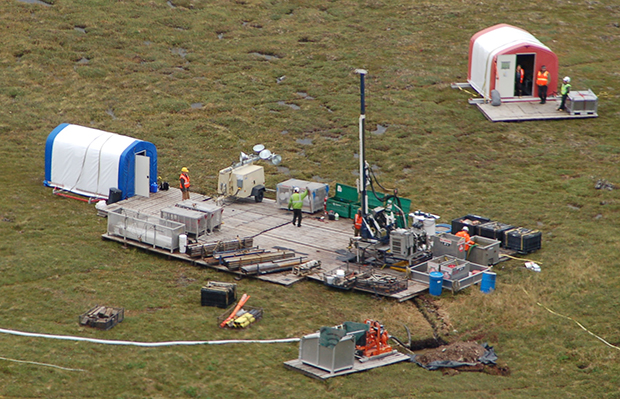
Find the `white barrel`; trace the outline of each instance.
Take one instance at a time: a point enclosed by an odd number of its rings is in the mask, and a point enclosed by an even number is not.
[[[436,233],[436,219],[432,217],[425,217],[423,221],[424,229],[428,236],[434,236]]]
[[[186,234],[183,234],[179,235],[179,252],[182,253],[186,253],[187,243],[187,236]]]

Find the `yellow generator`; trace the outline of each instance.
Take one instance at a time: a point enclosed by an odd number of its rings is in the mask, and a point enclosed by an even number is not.
[[[250,156],[242,152],[238,163],[224,169],[220,170],[218,181],[218,194],[224,196],[234,196],[240,198],[247,198],[253,196],[256,202],[261,202],[264,196],[265,186],[264,168],[253,163],[259,160],[269,160],[272,164],[277,165],[282,161],[280,156],[272,153],[261,145],[257,145],[253,147],[255,155]]]

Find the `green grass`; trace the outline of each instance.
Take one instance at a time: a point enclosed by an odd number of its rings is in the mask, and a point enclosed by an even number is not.
[[[620,345],[617,296],[620,204],[617,191],[594,190],[598,178],[620,184],[618,122],[617,63],[620,8],[617,4],[513,1],[404,3],[388,0],[321,2],[243,0],[233,1],[179,0],[167,1],[48,1],[48,7],[6,0],[0,20],[0,206],[0,327],[25,331],[135,341],[201,340],[297,337],[348,320],[381,320],[392,334],[404,338],[403,324],[410,326],[414,340],[428,338],[432,330],[412,302],[379,301],[365,294],[336,292],[309,281],[288,288],[251,280],[239,281],[240,291],[250,293],[252,305],[264,308],[266,317],[247,331],[226,331],[215,326],[220,309],[199,307],[199,288],[209,280],[234,281],[230,275],[196,267],[101,240],[107,221],[96,216],[94,206],[54,196],[44,185],[44,145],[48,134],[60,123],[75,123],[151,141],[159,150],[159,176],[174,183],[182,166],[191,168],[193,186],[202,193],[214,194],[217,172],[259,142],[281,155],[289,177],[266,165],[268,187],[291,177],[355,185],[358,159],[359,78],[354,69],[367,68],[367,131],[379,124],[389,128],[383,135],[367,134],[367,156],[384,187],[397,189],[415,208],[441,215],[441,223],[471,213],[543,231],[543,249],[528,256],[542,265],[543,273],[526,271],[518,259],[498,264],[497,292],[486,296],[474,288],[436,300],[452,327],[446,340],[473,339],[491,344],[513,373],[507,378],[467,372],[451,378],[405,363],[321,382],[285,369],[282,362],[298,357],[297,344],[144,348],[111,346],[0,335],[0,357],[88,370],[80,373],[0,359],[0,397],[210,398],[421,398],[618,397],[619,354],[568,320],[550,313],[536,302],[575,320],[614,345]],[[450,89],[450,83],[466,81],[469,38],[479,30],[504,21],[529,30],[559,55],[560,74],[572,76],[574,90],[591,89],[599,95],[599,119],[492,124],[467,103],[468,93]],[[76,317],[96,304],[125,307],[126,320],[108,332],[79,327]],[[312,145],[299,145],[299,139],[312,139]]]

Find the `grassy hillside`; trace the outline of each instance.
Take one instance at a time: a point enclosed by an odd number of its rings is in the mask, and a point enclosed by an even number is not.
[[[22,398],[140,397],[253,398],[422,398],[619,397],[620,351],[599,341],[570,320],[554,315],[539,304],[572,318],[613,345],[620,345],[618,250],[620,205],[618,190],[595,190],[598,178],[620,184],[618,66],[620,50],[620,5],[615,2],[576,1],[435,1],[431,2],[365,1],[162,0],[144,1],[55,0],[48,6],[3,0],[0,18],[0,252],[0,328],[55,334],[138,341],[295,338],[324,326],[372,318],[382,321],[393,335],[404,337],[403,323],[411,328],[414,340],[430,337],[430,328],[411,300],[401,304],[356,293],[335,292],[310,281],[287,288],[251,280],[239,281],[240,291],[252,295],[252,305],[265,308],[265,318],[247,331],[223,331],[214,325],[219,309],[199,307],[199,290],[208,280],[233,281],[230,275],[202,269],[101,240],[107,225],[91,205],[55,196],[44,185],[44,145],[48,134],[60,123],[74,123],[147,140],[158,146],[160,176],[174,182],[182,165],[189,167],[197,191],[214,194],[217,172],[259,142],[284,157],[281,167],[266,166],[269,187],[289,178],[355,184],[358,158],[359,78],[353,70],[367,68],[367,157],[383,186],[412,199],[414,208],[441,215],[441,223],[471,213],[543,231],[543,249],[529,257],[541,264],[542,273],[529,272],[516,259],[497,265],[497,292],[484,296],[475,287],[453,295],[445,292],[437,302],[453,329],[446,339],[488,341],[513,372],[508,378],[468,372],[450,378],[406,363],[320,382],[283,368],[282,362],[298,357],[298,344],[137,348],[37,339],[0,334],[0,396]],[[468,41],[475,32],[497,23],[509,23],[528,30],[559,55],[560,74],[572,76],[574,90],[591,89],[599,95],[599,119],[493,124],[467,102],[468,93],[449,88],[451,82],[466,82]],[[77,316],[96,304],[126,307],[126,320],[107,333],[78,326]],[[87,371],[69,371],[5,359],[45,363]],[[373,134],[379,124],[387,128],[384,134]]]

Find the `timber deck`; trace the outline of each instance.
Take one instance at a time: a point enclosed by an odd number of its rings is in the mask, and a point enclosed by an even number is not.
[[[220,228],[206,235],[198,237],[197,242],[214,242],[249,237],[253,237],[255,247],[271,250],[293,250],[297,257],[306,257],[310,260],[319,260],[322,268],[316,273],[307,277],[312,280],[323,281],[323,273],[329,273],[346,265],[346,258],[355,255],[348,252],[352,233],[352,221],[348,219],[334,220],[321,219],[318,215],[303,214],[302,228],[292,225],[292,212],[279,208],[274,200],[265,199],[260,204],[251,199],[230,199],[221,204],[224,210]],[[98,212],[102,215],[119,208],[123,208],[159,217],[161,209],[173,206],[182,200],[180,189],[170,188],[170,190],[151,193],[149,198],[136,196],[107,206],[106,210]],[[193,258],[188,255],[159,248],[133,240],[104,233],[103,238],[139,248],[203,267],[207,267],[222,271],[243,275],[240,271],[229,270],[225,265],[214,265],[199,258]],[[291,272],[282,272],[255,276],[261,280],[288,286],[307,278],[296,275]],[[428,286],[408,279],[408,289],[394,294],[378,294],[402,301],[410,299],[427,290]],[[214,199],[191,192],[191,200],[197,202],[207,202],[214,203]],[[404,273],[388,270],[380,273],[393,273],[401,278]]]
[[[498,106],[494,106],[489,103],[475,103],[477,107],[485,116],[489,120],[495,122],[515,122],[520,121],[543,120],[577,119],[598,117],[597,112],[583,112],[579,114],[570,114],[567,112],[556,111],[560,104],[560,98],[551,98],[544,104],[540,104],[538,98],[530,97],[526,99],[505,100]]]

